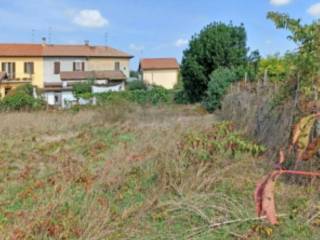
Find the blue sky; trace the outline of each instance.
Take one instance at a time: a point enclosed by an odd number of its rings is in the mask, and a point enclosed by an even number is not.
[[[81,43],[85,40],[89,40],[93,44],[107,44],[113,47],[118,48],[133,54],[135,58],[132,63],[132,68],[136,69],[139,58],[144,57],[177,57],[180,62],[183,51],[192,35],[198,32],[206,25],[214,21],[220,21],[227,22],[232,21],[236,24],[244,23],[248,34],[248,45],[252,50],[257,49],[264,55],[280,52],[282,53],[295,47],[286,38],[287,33],[275,29],[273,23],[266,19],[267,12],[272,10],[289,13],[293,17],[302,18],[304,22],[310,22],[320,17],[320,0],[176,0],[47,0],[0,0],[0,42],[40,42],[42,36],[49,37],[49,31],[51,27],[51,43]]]

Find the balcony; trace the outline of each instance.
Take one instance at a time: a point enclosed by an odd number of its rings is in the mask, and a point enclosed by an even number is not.
[[[0,72],[0,79],[1,83],[31,83],[34,77],[34,74],[16,73],[12,73]]]

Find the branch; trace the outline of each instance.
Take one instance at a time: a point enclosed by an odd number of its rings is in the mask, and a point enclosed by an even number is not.
[[[316,177],[320,177],[320,172],[308,172],[302,171],[286,170],[280,170],[280,173],[283,174],[298,175],[305,176]]]

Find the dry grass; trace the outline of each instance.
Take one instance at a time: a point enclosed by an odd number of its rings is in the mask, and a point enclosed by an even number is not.
[[[269,233],[265,226],[255,222],[240,223],[215,229],[210,228],[211,224],[237,219],[244,219],[255,217],[252,194],[256,182],[268,168],[262,158],[253,157],[246,153],[232,154],[228,151],[211,151],[208,145],[181,145],[190,136],[199,137],[198,133],[210,132],[217,121],[216,116],[206,114],[198,107],[169,106],[165,107],[144,107],[129,105],[121,105],[111,108],[100,108],[93,110],[84,110],[77,113],[67,112],[8,113],[0,115],[0,141],[0,239],[189,239],[245,239],[268,238]],[[318,218],[316,208],[304,212],[294,220],[285,220],[284,225],[297,226],[308,217],[310,211],[314,220],[298,230],[292,229],[286,233],[285,228],[273,229],[272,238],[279,239],[284,236],[296,236],[297,232],[302,232],[300,239],[310,239],[317,231],[311,228]],[[280,201],[285,213],[291,213],[300,209],[300,201],[305,203],[307,198],[302,195],[314,188],[302,189],[280,184],[278,193],[285,197]],[[317,204],[316,192],[313,192],[312,204]],[[292,197],[295,192],[300,198]]]

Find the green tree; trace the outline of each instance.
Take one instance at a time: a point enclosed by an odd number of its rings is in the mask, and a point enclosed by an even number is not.
[[[247,55],[248,49],[246,46],[246,42],[247,38],[245,29],[243,25],[235,26],[231,23],[227,24],[219,22],[215,22],[207,26],[198,34],[192,37],[188,48],[185,50],[181,66],[181,72],[184,88],[191,103],[192,102],[197,102],[202,100],[205,95],[208,85],[210,79],[209,76],[212,72],[220,67],[224,67],[228,68],[235,67],[247,64]]]
[[[313,87],[314,83],[320,84],[318,80],[320,65],[320,21],[318,20],[310,24],[302,24],[300,19],[292,19],[289,15],[275,12],[269,12],[267,17],[273,21],[278,29],[283,29],[288,30],[291,34],[287,37],[291,40],[298,46],[298,51],[293,60],[295,66],[291,69],[292,72],[299,75],[301,79],[301,86],[304,90],[308,91]]]
[[[206,91],[206,96],[203,102],[203,106],[210,112],[211,112],[221,107],[221,103],[222,97],[226,94],[227,90],[231,83],[235,81],[237,77],[236,69],[220,68],[218,68],[210,74],[208,88],[207,93]]]
[[[248,58],[248,69],[252,76],[250,77],[255,78],[258,73],[259,65],[261,60],[261,56],[259,51],[257,50],[255,50],[251,52]]]
[[[288,53],[283,56],[281,56],[278,54],[270,55],[260,60],[259,65],[258,72],[258,76],[262,79],[264,75],[266,70],[271,81],[276,82],[282,81],[286,79],[290,73],[293,64],[292,60],[294,55],[289,53]]]
[[[131,78],[135,78],[138,79],[139,77],[139,72],[131,70],[130,72],[130,76]]]

